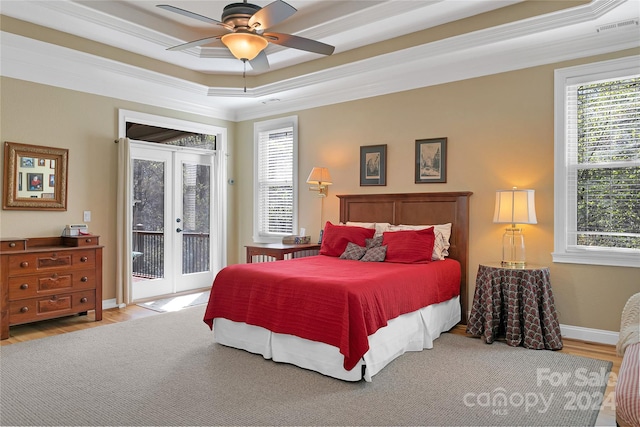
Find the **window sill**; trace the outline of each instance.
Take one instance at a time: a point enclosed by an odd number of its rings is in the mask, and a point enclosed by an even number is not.
[[[638,251],[626,252],[617,252],[605,251],[597,249],[580,250],[560,252],[556,252],[552,253],[552,259],[554,263],[567,263],[611,266],[640,268],[640,254]]]

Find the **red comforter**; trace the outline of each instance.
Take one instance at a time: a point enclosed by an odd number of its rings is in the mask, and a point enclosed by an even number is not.
[[[218,317],[262,327],[277,333],[289,334],[338,347],[344,356],[344,369],[351,370],[368,350],[368,336],[387,325],[387,321],[429,305],[446,301],[460,294],[460,267],[458,262],[450,259],[423,264],[404,264],[351,261],[327,256],[319,255],[310,257],[275,262],[231,265],[220,271],[214,281],[204,320],[212,328],[214,318]]]

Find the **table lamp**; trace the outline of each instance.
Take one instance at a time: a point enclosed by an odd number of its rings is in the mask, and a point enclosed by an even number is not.
[[[534,190],[519,190],[515,186],[510,190],[500,190],[496,191],[495,209],[493,223],[507,223],[512,225],[506,229],[503,237],[502,260],[502,265],[506,267],[517,268],[523,268],[525,265],[525,250],[524,237],[522,233],[522,229],[517,227],[516,224],[536,224],[537,220],[535,211]]]

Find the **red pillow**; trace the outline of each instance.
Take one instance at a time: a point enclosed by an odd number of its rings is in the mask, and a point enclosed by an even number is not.
[[[387,245],[387,250],[385,262],[406,263],[426,263],[430,262],[435,240],[434,228],[430,227],[423,230],[413,230],[390,232],[383,232],[383,245]]]
[[[375,229],[369,229],[361,227],[334,225],[327,220],[323,233],[320,254],[323,255],[338,257],[344,252],[349,242],[352,242],[360,246],[366,246],[365,240],[374,237]]]

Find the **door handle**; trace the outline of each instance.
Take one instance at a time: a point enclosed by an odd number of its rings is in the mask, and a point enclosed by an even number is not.
[[[184,231],[180,228],[176,228],[176,232],[180,233],[180,232]]]

